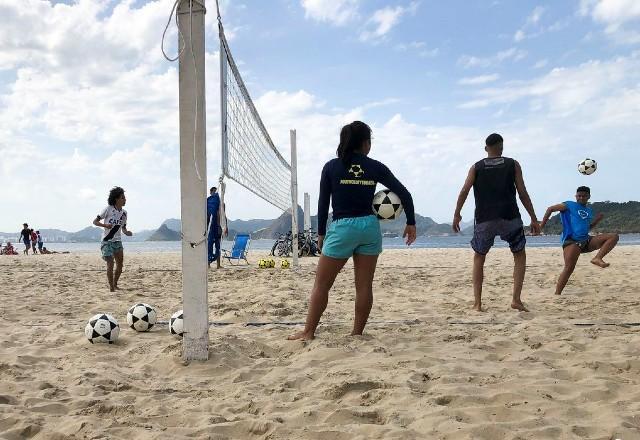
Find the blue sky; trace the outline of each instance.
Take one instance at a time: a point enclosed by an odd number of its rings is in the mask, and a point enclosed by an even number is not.
[[[570,198],[577,185],[590,184],[594,200],[638,200],[638,149],[640,110],[640,1],[630,0],[519,1],[259,0],[222,2],[223,19],[233,53],[265,123],[284,155],[288,157],[288,129],[295,128],[298,132],[300,204],[303,192],[310,192],[314,215],[321,164],[333,157],[340,125],[359,118],[374,127],[373,157],[385,162],[413,193],[418,212],[442,222],[451,220],[455,199],[469,167],[483,156],[483,139],[494,130],[505,136],[505,154],[519,159],[539,218],[548,205]],[[16,231],[24,220],[35,226],[75,230],[87,226],[104,205],[109,187],[121,184],[127,191],[131,230],[153,228],[166,218],[180,216],[177,93],[177,65],[165,61],[160,51],[160,38],[174,1],[107,1],[89,0],[57,2],[0,0],[0,198],[5,209],[0,217],[0,231]],[[207,133],[209,182],[216,182],[219,172],[218,44],[214,1],[207,0]],[[267,218],[277,216],[279,211],[231,183],[227,200],[230,218]],[[576,173],[577,163],[587,156],[599,161],[599,172],[587,178]],[[462,213],[465,220],[472,220],[473,203],[470,199]],[[174,51],[177,36],[173,25],[167,36]]]

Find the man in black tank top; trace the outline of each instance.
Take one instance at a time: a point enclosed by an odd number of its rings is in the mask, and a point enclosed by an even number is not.
[[[508,243],[514,257],[514,283],[511,307],[521,311],[528,311],[520,299],[526,267],[525,236],[522,221],[516,199],[517,194],[531,218],[531,232],[535,235],[539,234],[540,228],[533,206],[525,186],[521,168],[518,162],[513,159],[502,156],[503,148],[503,138],[495,133],[487,137],[485,149],[488,157],[474,164],[471,168],[458,198],[453,221],[453,232],[460,232],[461,210],[468,196],[469,191],[473,186],[475,202],[474,234],[471,245],[475,253],[473,269],[474,310],[482,311],[481,302],[485,258],[494,243],[496,235]]]

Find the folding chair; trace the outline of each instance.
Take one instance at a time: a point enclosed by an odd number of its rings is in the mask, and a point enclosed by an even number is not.
[[[233,247],[230,252],[222,248],[222,258],[226,258],[231,265],[233,260],[237,260],[237,264],[239,264],[240,260],[244,260],[248,264],[249,264],[247,259],[248,249],[250,241],[250,234],[239,234],[235,236]]]

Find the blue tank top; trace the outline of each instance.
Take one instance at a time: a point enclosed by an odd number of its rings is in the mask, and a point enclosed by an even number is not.
[[[563,230],[561,240],[563,244],[569,238],[576,241],[583,241],[589,238],[589,234],[590,226],[593,220],[593,212],[591,208],[587,206],[584,206],[574,201],[563,202],[567,209],[561,213],[561,221],[563,226]]]

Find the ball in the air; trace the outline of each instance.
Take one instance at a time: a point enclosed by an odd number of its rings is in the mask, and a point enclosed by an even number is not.
[[[269,267],[269,263],[268,261],[264,259],[260,259],[258,263],[258,267],[262,269]]]
[[[171,316],[169,324],[169,328],[170,334],[175,335],[179,337],[182,337],[184,333],[184,321],[183,310],[179,310]]]
[[[594,173],[597,169],[597,163],[595,160],[587,158],[580,162],[578,166],[578,170],[581,174],[586,175],[590,175]]]
[[[281,268],[284,269],[290,268],[290,264],[289,260],[284,259],[282,260],[281,261]]]
[[[107,343],[112,344],[116,342],[119,336],[120,328],[116,319],[111,315],[104,313],[99,313],[90,318],[85,328],[85,335],[91,343]]]
[[[144,332],[148,331],[156,324],[157,318],[157,313],[153,307],[144,303],[139,303],[132,306],[127,313],[127,324],[133,329],[140,332]]]
[[[398,218],[404,209],[398,196],[387,188],[378,192],[374,195],[372,207],[375,215],[381,220],[394,220]]]

